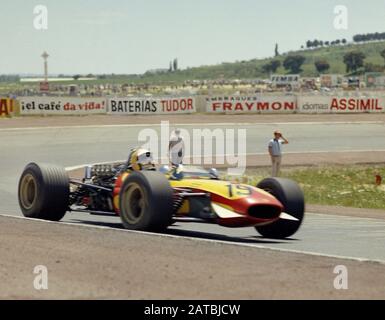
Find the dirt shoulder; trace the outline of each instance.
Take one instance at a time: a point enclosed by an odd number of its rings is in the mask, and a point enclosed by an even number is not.
[[[179,238],[175,239],[116,230],[100,229],[60,224],[52,224],[16,218],[0,217],[0,232],[2,239],[0,250],[0,299],[65,299],[69,298],[82,299],[116,298],[121,299],[377,299],[384,299],[385,265],[376,263],[362,262],[253,248]],[[333,286],[334,274],[334,267],[340,264],[347,266],[349,273],[349,290],[335,290]],[[48,269],[48,290],[37,291],[33,287],[34,275],[33,270],[36,265],[45,265]]]
[[[383,114],[327,114],[323,115],[319,114],[287,114],[272,115],[268,114],[236,114],[232,115],[216,114],[167,115],[154,115],[140,116],[142,115],[126,116],[94,115],[80,116],[40,116],[26,117],[0,118],[0,128],[44,127],[49,126],[71,126],[94,125],[110,125],[133,124],[158,124],[162,121],[167,121],[177,124],[202,123],[271,123],[294,122],[351,122],[374,121],[385,122],[385,113]]]

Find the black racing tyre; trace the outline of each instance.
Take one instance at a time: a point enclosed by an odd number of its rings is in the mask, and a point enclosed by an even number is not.
[[[25,168],[20,178],[18,188],[18,198],[20,207],[23,215],[27,217],[54,221],[58,221],[62,219],[68,209],[69,203],[69,195],[70,191],[69,186],[69,178],[67,172],[61,167],[53,165],[43,164],[29,163]]]
[[[119,201],[120,215],[123,224],[125,228],[133,230],[152,231],[162,231],[172,224],[173,208],[173,190],[164,174],[156,171],[137,171],[130,174],[124,181],[120,191]]]
[[[296,233],[302,223],[304,218],[305,206],[304,196],[303,192],[297,183],[291,180],[282,178],[267,178],[258,183],[257,187],[266,191],[273,195],[277,199],[279,200],[284,207],[284,212],[298,219],[298,221],[282,219],[280,219],[268,225],[255,227],[258,232],[263,236],[269,238],[281,239],[289,237]]]

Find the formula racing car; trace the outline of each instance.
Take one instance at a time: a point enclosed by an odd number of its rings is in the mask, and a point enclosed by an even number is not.
[[[125,228],[135,230],[162,231],[177,221],[214,223],[227,227],[254,227],[262,236],[270,238],[284,238],[292,236],[299,228],[304,218],[304,195],[298,184],[288,179],[276,178],[267,178],[258,183],[256,187],[240,183],[221,180],[215,168],[208,170],[180,165],[171,167],[165,166],[156,168],[150,151],[135,147],[130,153],[127,161],[123,163],[101,164],[86,166],[84,176],[78,179],[70,178],[67,171],[61,167],[53,165],[30,163],[25,167],[20,179],[18,189],[19,205],[24,216],[33,218],[57,221],[61,220],[67,212],[85,212],[98,215],[115,215],[120,217]]]

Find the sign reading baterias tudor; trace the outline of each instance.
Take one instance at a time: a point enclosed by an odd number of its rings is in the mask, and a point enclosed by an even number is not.
[[[111,114],[130,115],[137,114],[169,114],[192,113],[196,112],[195,102],[194,98],[151,98],[131,97],[129,98],[112,98],[108,100],[109,112]]]
[[[206,97],[206,111],[210,113],[294,113],[297,111],[296,96],[228,96],[226,97]]]
[[[103,98],[82,98],[60,97],[19,97],[20,109],[20,115],[44,115],[46,114],[57,115],[97,114],[107,112],[106,105],[106,100]]]
[[[298,108],[299,112],[304,113],[378,113],[385,112],[385,97],[344,97],[322,96],[298,96]]]

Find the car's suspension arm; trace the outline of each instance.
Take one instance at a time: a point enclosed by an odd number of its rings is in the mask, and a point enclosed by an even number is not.
[[[91,188],[94,189],[101,190],[109,192],[112,192],[113,190],[109,188],[104,187],[96,185],[85,183],[78,181],[79,180],[70,179],[70,183],[77,185],[78,185]]]

